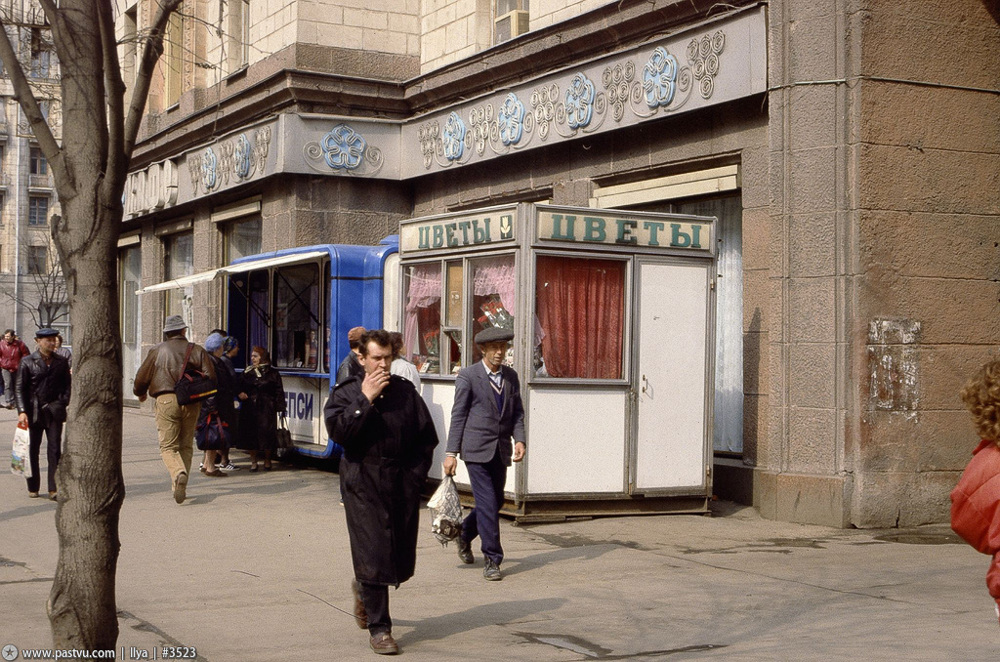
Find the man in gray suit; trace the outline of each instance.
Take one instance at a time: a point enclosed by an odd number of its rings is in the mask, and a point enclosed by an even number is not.
[[[484,579],[491,581],[501,581],[500,565],[503,559],[499,528],[499,511],[503,502],[507,468],[513,462],[521,462],[525,453],[524,412],[517,373],[502,363],[513,336],[513,331],[491,328],[479,332],[474,339],[483,354],[483,361],[460,371],[457,377],[455,396],[443,470],[446,475],[455,475],[458,455],[466,463],[476,506],[464,520],[458,542],[458,555],[465,564],[474,564],[471,543],[478,535],[485,560]]]

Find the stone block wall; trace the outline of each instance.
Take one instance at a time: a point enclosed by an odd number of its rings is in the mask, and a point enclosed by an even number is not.
[[[420,35],[421,73],[426,73],[462,59],[490,47],[492,43],[492,0],[422,0],[420,16]]]
[[[996,88],[1000,63],[988,54],[1000,47],[1000,28],[982,3],[975,0],[891,3],[843,1],[821,6],[802,0],[784,0],[770,4],[770,238],[775,247],[770,264],[770,415],[764,447],[757,448],[757,504],[766,516],[797,521],[872,527],[947,521],[948,495],[976,441],[956,392],[1000,341],[1000,128]],[[823,494],[842,500],[840,516]]]
[[[606,4],[608,4],[608,0],[533,0],[530,4],[529,21],[529,26],[531,30],[539,29],[568,19]]]
[[[863,491],[855,492],[854,519],[860,526],[893,524],[910,525],[948,519],[949,494],[978,440],[957,392],[980,364],[995,356],[1000,339],[1000,121],[1000,97],[993,91],[1000,76],[1000,27],[982,2],[934,0],[885,5],[874,2],[865,17],[861,40],[861,67],[866,76],[860,83],[857,163],[858,327],[876,324],[920,330],[912,339],[903,334],[873,340],[869,329],[867,355],[856,358],[870,388],[861,390],[861,434],[848,455],[857,473],[864,473]],[[885,373],[887,360],[895,372]]]

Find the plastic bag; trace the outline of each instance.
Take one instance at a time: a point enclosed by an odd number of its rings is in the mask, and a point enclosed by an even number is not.
[[[11,467],[11,473],[22,476],[26,478],[32,477],[32,470],[29,457],[30,447],[30,439],[27,427],[23,427],[19,424],[16,429],[12,444]]]
[[[457,538],[461,530],[462,516],[462,508],[457,489],[452,476],[446,475],[428,502],[428,507],[431,511],[432,517],[432,532],[440,543],[445,546],[448,542]]]

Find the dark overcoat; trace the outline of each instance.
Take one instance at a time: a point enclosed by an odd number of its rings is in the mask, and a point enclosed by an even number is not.
[[[240,434],[236,446],[242,450],[262,451],[275,450],[277,446],[277,413],[287,411],[286,398],[280,373],[270,365],[263,365],[258,367],[248,366],[240,378],[237,392],[245,392],[249,398],[241,401],[239,427]]]
[[[217,380],[217,393],[203,399],[196,428],[196,438],[199,450],[227,450],[227,444],[218,442],[213,444],[206,442],[203,435],[199,437],[199,431],[207,424],[209,416],[220,417],[226,428],[229,446],[235,439],[236,424],[235,426],[236,411],[234,407],[234,399],[237,393],[238,380],[231,362],[227,364],[226,357],[219,357],[209,354],[214,367]]]
[[[413,576],[415,565],[421,495],[438,441],[437,433],[426,405],[410,381],[394,375],[380,396],[371,404],[361,391],[361,379],[356,377],[336,385],[323,411],[330,437],[344,447],[344,453],[340,463],[340,477],[344,484],[344,502],[356,579],[364,583],[396,586]]]

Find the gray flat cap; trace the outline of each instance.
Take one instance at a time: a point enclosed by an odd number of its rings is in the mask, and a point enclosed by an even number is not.
[[[474,338],[474,342],[479,345],[495,342],[510,342],[514,336],[513,330],[491,327],[478,332]]]

